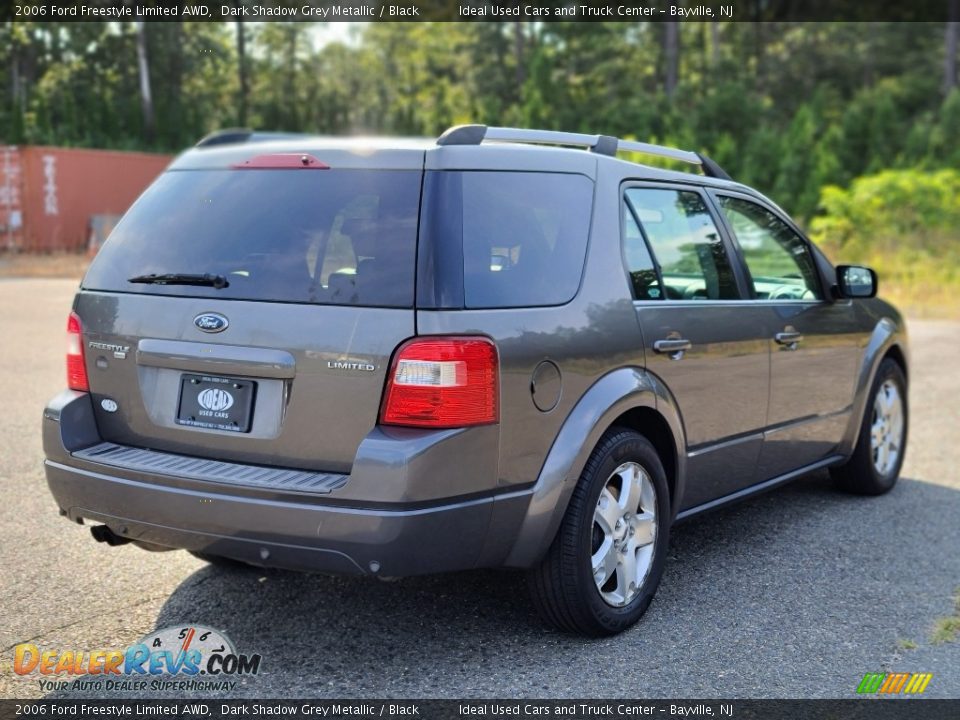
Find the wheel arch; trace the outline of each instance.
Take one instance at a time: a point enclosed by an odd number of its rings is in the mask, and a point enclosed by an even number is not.
[[[898,364],[903,373],[905,378],[909,381],[909,370],[906,356],[902,347],[895,341],[886,351],[883,357],[883,359],[889,358]]]
[[[674,516],[678,509],[674,506],[679,497],[677,472],[678,462],[681,450],[678,446],[670,425],[659,410],[644,406],[629,409],[614,420],[607,429],[615,426],[628,428],[642,435],[650,441],[657,453],[664,468],[671,497],[671,506]]]
[[[671,518],[676,516],[684,488],[686,447],[682,421],[674,400],[658,378],[642,368],[629,367],[616,370],[600,378],[581,398],[564,422],[553,443],[534,486],[530,501],[513,546],[504,564],[513,567],[530,567],[544,555],[554,538],[566,511],[574,488],[591,453],[609,428],[620,425],[634,430],[647,437],[661,457],[671,490]]]
[[[890,358],[898,364],[909,382],[909,367],[906,329],[903,322],[885,317],[878,321],[866,345],[857,374],[852,409],[848,425],[838,449],[843,456],[848,457],[853,453],[864,419],[868,396],[878,370],[883,360]]]

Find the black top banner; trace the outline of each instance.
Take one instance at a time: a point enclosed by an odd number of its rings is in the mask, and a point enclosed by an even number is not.
[[[694,720],[734,718],[740,720],[951,720],[960,717],[960,700],[889,699],[885,700],[587,700],[580,699],[426,700],[276,700],[270,699],[228,700],[201,698],[193,700],[0,700],[0,720],[29,717],[82,719],[91,718],[177,718],[182,719],[255,717],[300,720],[461,720],[640,720],[647,718],[666,720]]]
[[[485,22],[515,21],[528,22],[603,21],[626,22],[702,21],[711,22],[867,22],[884,21],[907,22],[934,22],[957,21],[960,4],[957,0],[735,0],[572,0],[347,0],[338,3],[321,0],[223,0],[219,2],[192,2],[188,0],[89,0],[78,2],[70,0],[0,0],[0,19],[18,21],[196,21],[246,20],[256,22],[283,21],[312,22],[367,22],[452,21]]]

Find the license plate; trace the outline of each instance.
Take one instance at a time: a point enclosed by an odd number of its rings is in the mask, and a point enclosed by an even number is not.
[[[244,433],[249,431],[251,422],[256,383],[248,380],[203,375],[185,374],[181,376],[180,398],[176,420],[178,424],[201,428]]]

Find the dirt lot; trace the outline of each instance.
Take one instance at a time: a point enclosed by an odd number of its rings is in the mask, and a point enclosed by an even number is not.
[[[0,253],[0,278],[49,278],[80,279],[89,265],[89,259],[85,254],[65,253],[42,255]]]
[[[242,651],[263,654],[263,674],[243,680],[231,694],[262,697],[307,696],[482,697],[850,697],[867,671],[933,672],[927,696],[960,698],[960,641],[935,644],[936,628],[957,612],[952,596],[960,584],[960,375],[960,322],[915,321],[910,326],[913,351],[911,442],[901,484],[888,496],[868,500],[836,494],[822,473],[778,491],[677,527],[662,588],[643,622],[618,638],[588,641],[543,630],[527,602],[519,575],[506,572],[465,573],[389,583],[249,569],[227,570],[210,567],[183,552],[149,554],[131,546],[111,548],[92,542],[88,529],[61,520],[44,484],[39,430],[42,405],[63,386],[64,327],[75,280],[0,280],[0,396],[3,400],[0,422],[0,549],[3,573],[0,608],[0,696],[42,697],[36,678],[22,679],[11,672],[12,648],[21,641],[64,650],[125,647],[153,629],[196,622],[223,630]]]

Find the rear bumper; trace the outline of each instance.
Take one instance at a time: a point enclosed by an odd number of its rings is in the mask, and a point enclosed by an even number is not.
[[[311,505],[251,498],[211,492],[206,493],[144,483],[46,461],[46,475],[51,492],[70,520],[86,519],[106,523],[118,536],[169,547],[201,551],[266,566],[350,574],[372,573],[387,576],[400,576],[472,568],[481,565],[494,503],[503,500],[490,498],[417,510],[391,511]]]
[[[63,514],[75,522],[82,519],[104,523],[118,536],[161,546],[201,551],[264,566],[348,574],[403,576],[502,565],[512,546],[529,503],[529,490],[418,503],[382,502],[382,498],[371,498],[371,506],[346,503],[332,492],[321,497],[242,487],[132,471],[75,457],[73,452],[98,442],[89,396],[76,393],[60,395],[44,413],[45,470],[50,489]],[[407,478],[408,467],[400,477],[381,476],[385,488]]]

